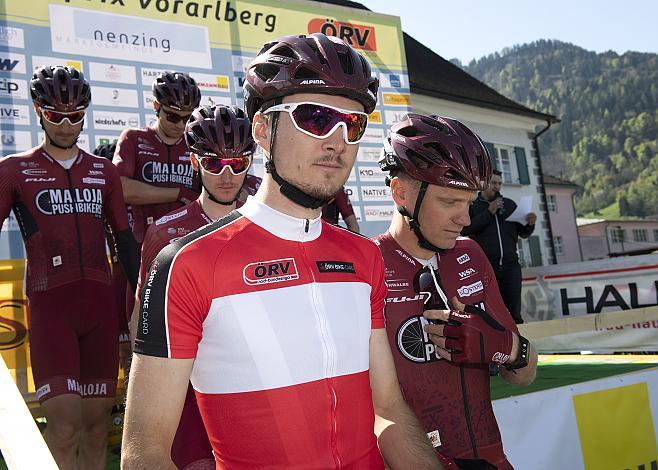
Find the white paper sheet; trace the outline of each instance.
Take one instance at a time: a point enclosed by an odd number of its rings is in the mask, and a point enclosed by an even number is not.
[[[511,222],[517,222],[523,225],[527,225],[527,215],[532,212],[533,200],[533,196],[522,196],[518,203],[516,208],[512,214],[504,220]]]

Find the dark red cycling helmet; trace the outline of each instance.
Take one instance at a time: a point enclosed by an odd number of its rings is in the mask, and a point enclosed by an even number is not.
[[[345,96],[361,103],[368,114],[375,110],[379,81],[372,75],[370,66],[364,57],[340,39],[320,33],[314,33],[309,35],[287,36],[266,44],[249,66],[244,86],[245,108],[250,118],[267,103],[282,97],[297,93],[320,93]]]
[[[257,146],[251,134],[251,123],[243,110],[237,107],[220,105],[221,106],[203,106],[196,109],[186,124],[185,133],[186,142],[190,151],[202,155],[206,153],[212,153],[222,158],[234,158],[252,154]]]
[[[392,126],[384,143],[384,150],[379,163],[382,171],[402,170],[415,179],[431,184],[469,190],[483,190],[487,187],[491,174],[490,156],[481,139],[465,125],[454,119],[434,115],[428,116],[410,113],[406,119]]]
[[[89,84],[85,79],[83,73],[73,67],[65,66],[43,66],[36,70],[30,82],[30,91],[33,102],[41,108],[65,113],[77,111],[87,108],[91,100],[91,93]]]
[[[155,79],[152,85],[152,92],[157,102],[161,104],[180,111],[191,111],[198,107],[201,99],[201,94],[196,82],[191,76],[185,73],[165,71],[159,74]]]

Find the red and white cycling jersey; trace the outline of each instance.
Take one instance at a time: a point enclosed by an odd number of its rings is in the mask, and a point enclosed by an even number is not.
[[[115,167],[107,160],[79,150],[78,156],[70,169],[66,169],[39,146],[25,152],[0,159],[0,225],[13,209],[19,223],[26,248],[27,260],[26,290],[28,294],[34,291],[43,291],[82,279],[86,279],[110,284],[110,272],[106,250],[106,221],[115,233],[129,228],[120,180]]]
[[[369,342],[372,329],[384,327],[383,311],[386,293],[383,261],[377,248],[370,240],[317,219],[297,219],[274,210],[251,197],[241,209],[170,244],[155,258],[143,287],[135,353],[162,357],[195,359],[191,379],[219,468],[384,468],[373,431],[374,415],[369,377]]]
[[[159,137],[153,128],[125,129],[119,138],[115,152],[113,162],[118,168],[120,176],[126,177],[155,186],[161,187],[190,189],[200,193],[200,181],[190,162],[189,151],[183,137],[174,145],[167,145]],[[145,233],[149,225],[164,215],[184,205],[181,201],[168,203],[131,205],[134,219],[133,230],[137,242],[141,244]]]

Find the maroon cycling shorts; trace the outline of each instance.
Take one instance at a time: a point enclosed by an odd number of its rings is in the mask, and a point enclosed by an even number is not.
[[[215,461],[210,442],[198,408],[193,388],[190,383],[187,393],[178,428],[171,449],[171,456],[172,460],[178,469],[183,469],[194,463],[207,463],[208,468],[215,468]]]
[[[79,280],[41,292],[32,292],[29,296],[29,329],[31,364],[37,395],[41,402],[63,394],[76,394],[84,398],[106,398],[115,396],[118,372],[118,323],[115,296],[112,285],[90,280]]]

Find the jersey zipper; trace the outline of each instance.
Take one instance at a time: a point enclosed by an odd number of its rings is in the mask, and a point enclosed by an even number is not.
[[[79,259],[80,275],[83,280],[84,278],[84,272],[83,261],[82,248],[80,228],[79,223],[78,214],[76,206],[77,202],[77,198],[74,198],[75,194],[70,173],[70,169],[65,169],[67,176],[69,187],[73,201],[74,208],[73,212],[76,230]]]
[[[331,405],[331,426],[330,441],[333,459],[335,464],[335,468],[342,469],[342,464],[338,450],[337,441],[337,396],[334,384],[334,379],[336,372],[336,357],[335,346],[331,340],[325,312],[319,308],[320,303],[318,298],[317,285],[313,270],[302,241],[299,243],[304,263],[307,268],[312,281],[311,284],[311,290],[314,309],[325,353],[325,362],[324,366],[326,379],[325,381],[329,390]],[[304,223],[304,234],[308,233],[310,222],[307,218]]]
[[[470,439],[473,452],[473,458],[478,459],[477,445],[473,431],[472,426],[470,412],[470,408],[467,393],[465,375],[464,369],[463,365],[459,365],[460,373],[461,385],[464,407],[464,414]]]
[[[503,250],[502,239],[501,235],[499,222],[498,219],[497,214],[494,214],[494,215],[496,222],[498,239],[499,243],[500,255],[499,266],[502,266],[503,262]]]

